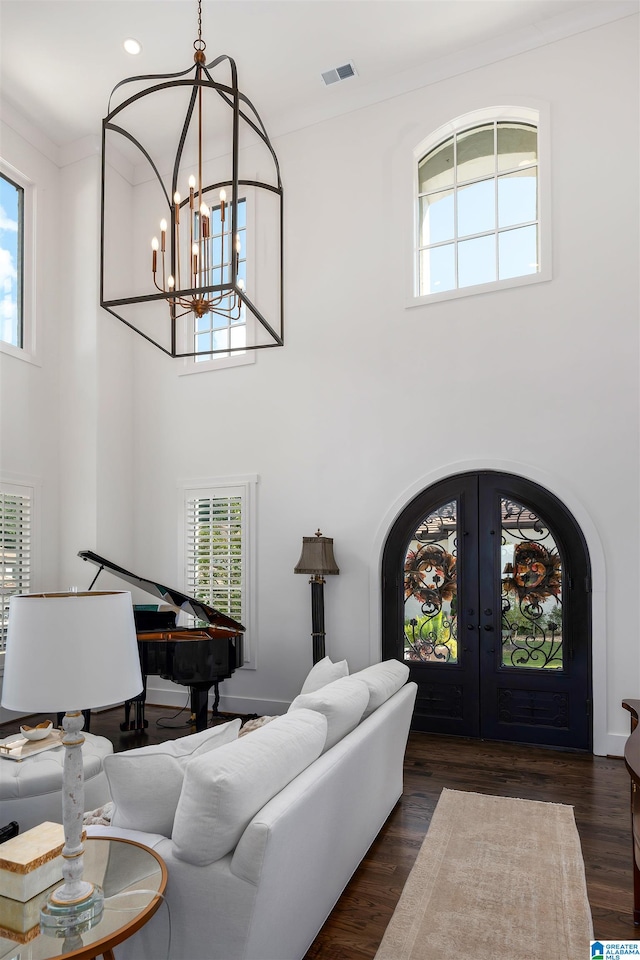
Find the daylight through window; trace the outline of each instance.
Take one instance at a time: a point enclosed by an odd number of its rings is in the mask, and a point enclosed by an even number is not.
[[[0,172],[0,324],[0,340],[18,348],[23,348],[23,239],[24,217],[24,189]]]
[[[8,486],[0,486],[0,598],[1,602],[0,623],[0,653],[5,649],[10,597],[14,594],[29,592],[31,584],[31,538],[32,516],[32,494],[29,488],[19,488]]]
[[[244,584],[242,496],[213,495],[209,496],[189,496],[186,505],[187,539],[186,562],[187,592],[240,622],[243,620],[243,588]]]
[[[539,273],[538,133],[535,125],[522,122],[495,120],[461,129],[419,158],[417,166],[418,179],[417,288],[419,296],[440,293]]]
[[[238,313],[224,314],[210,312],[196,318],[196,327],[194,333],[194,348],[200,355],[195,358],[196,362],[208,361],[220,357],[228,357],[230,353],[224,352],[231,348],[243,348],[246,344],[246,308],[243,303]],[[224,231],[219,206],[210,210],[210,228],[213,241],[212,247],[213,251],[212,261],[208,264],[206,274],[202,279],[203,285],[213,285],[229,282],[231,275],[231,257],[234,240],[231,235],[231,217],[227,216],[224,222]],[[247,283],[246,238],[247,229],[246,216],[246,201],[240,198],[237,204],[237,230],[235,240],[238,251],[238,282],[245,290]],[[231,294],[222,301],[221,309],[229,311],[233,303]],[[221,352],[207,353],[208,350]]]

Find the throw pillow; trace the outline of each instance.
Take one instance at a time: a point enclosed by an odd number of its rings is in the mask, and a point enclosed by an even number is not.
[[[104,758],[104,768],[108,781],[114,808],[111,822],[114,826],[171,836],[174,817],[182,787],[186,765],[190,760],[237,739],[241,721],[237,719],[180,739],[114,754]]]
[[[348,665],[346,659],[335,663],[327,656],[314,665],[308,675],[301,689],[301,694],[311,693],[317,690],[335,680],[348,676],[349,672]]]
[[[358,725],[369,700],[369,690],[365,683],[350,677],[344,677],[326,685],[311,693],[301,694],[290,705],[288,713],[301,709],[311,709],[321,713],[327,718],[328,728],[324,753]]]
[[[264,716],[249,720],[244,723],[241,728],[238,735],[239,738],[244,736],[253,731],[259,729],[267,723],[271,722],[272,720],[276,719],[276,716]]]
[[[366,718],[403,686],[407,683],[409,675],[409,666],[395,659],[375,663],[351,676],[366,684],[369,692],[369,700],[362,719]]]
[[[295,715],[280,716],[248,736],[189,763],[175,817],[172,836],[175,854],[179,859],[202,866],[216,861],[234,849],[247,826],[264,805],[315,760],[320,754],[325,742],[327,726],[325,718],[315,712],[299,710]]]

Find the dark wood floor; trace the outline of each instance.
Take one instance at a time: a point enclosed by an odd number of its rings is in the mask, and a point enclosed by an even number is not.
[[[411,733],[406,754],[404,794],[307,954],[306,960],[372,960],[424,838],[442,787],[483,793],[563,803],[573,805],[583,851],[595,936],[600,939],[640,940],[640,930],[632,923],[632,884],[628,777],[622,760],[527,746],[478,741]],[[92,715],[91,732],[109,737],[116,751],[185,735],[192,729],[168,708],[148,707],[149,729],[145,734],[120,733],[121,710]],[[0,726],[0,735],[8,735],[16,725]],[[173,726],[156,726],[159,722]]]

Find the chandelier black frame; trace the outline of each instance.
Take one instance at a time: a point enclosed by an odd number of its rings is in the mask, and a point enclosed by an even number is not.
[[[100,295],[100,305],[145,339],[173,358],[235,353],[284,345],[283,275],[284,271],[283,231],[283,191],[278,161],[264,126],[253,104],[239,89],[235,60],[224,54],[206,64],[199,19],[199,35],[195,43],[194,66],[180,73],[143,75],[124,79],[115,86],[109,98],[108,113],[102,124]],[[153,263],[153,282],[156,292],[110,298],[105,297],[105,262],[106,258],[105,211],[109,202],[107,183],[107,134],[118,135],[134,146],[150,167],[161,188],[167,210],[160,254],[162,259],[161,286],[156,279],[158,241],[154,238]],[[274,254],[273,262],[278,264],[279,276],[271,282],[278,285],[273,300],[279,305],[269,320],[238,277],[238,251],[234,238],[238,238],[238,207],[244,187],[267,191],[276,197],[277,209],[273,218],[278,229],[267,240],[272,246],[279,241],[279,251]],[[182,87],[191,88],[187,112],[184,118],[168,190],[151,154],[139,139],[122,124],[123,112],[145,98],[163,91]],[[261,326],[265,342],[248,342],[240,347],[229,346],[218,349],[185,349],[180,346],[177,321],[191,311],[196,318],[212,312],[230,315],[237,319],[243,305]],[[217,209],[222,219],[222,236],[224,244],[225,212],[230,218],[230,244],[228,270],[221,269],[215,283],[212,271],[198,270],[196,248],[193,243],[194,256],[181,257],[188,265],[186,286],[180,287],[180,218],[188,212],[199,233],[198,242],[204,243],[208,234],[208,222],[201,205],[215,191],[222,191]],[[203,184],[203,95],[210,91],[218,95],[231,112],[231,172],[227,177],[209,184]],[[272,161],[273,182],[239,177],[240,125],[244,124],[265,147]],[[177,193],[185,144],[196,108],[198,112],[198,182],[183,201]],[[129,305],[154,303],[168,305],[169,331],[164,325],[165,345],[151,332],[142,329],[124,315]],[[114,94],[126,85],[138,82],[152,84],[112,107]],[[230,70],[230,83],[222,83],[212,77],[212,71],[226,62]],[[222,199],[227,190],[231,193],[229,200]]]

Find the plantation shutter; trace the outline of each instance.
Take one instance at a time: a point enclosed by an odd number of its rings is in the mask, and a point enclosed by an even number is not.
[[[245,577],[243,551],[243,501],[240,495],[217,495],[188,495],[186,502],[186,566],[187,592],[243,623],[243,598]]]
[[[31,567],[32,493],[29,488],[19,488],[2,485],[0,489],[0,594],[1,604],[0,627],[0,651],[5,651],[10,596],[14,594],[29,592],[30,587]]]

